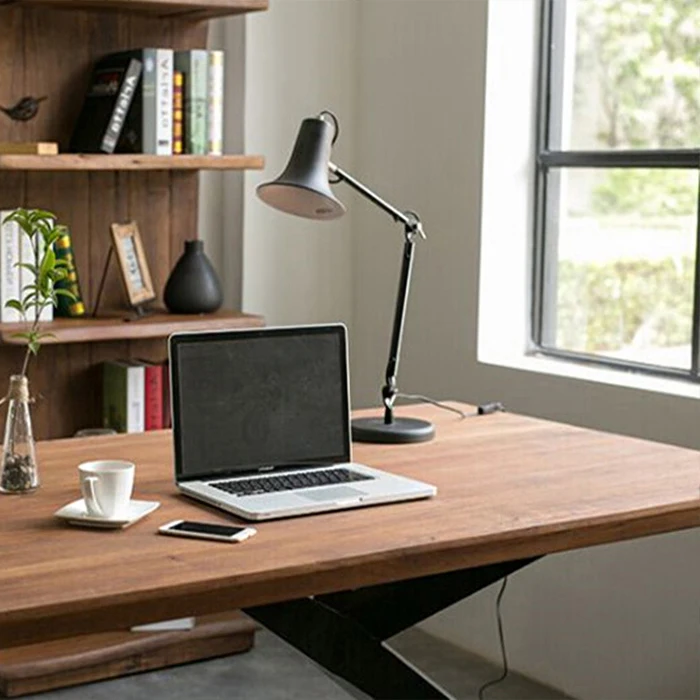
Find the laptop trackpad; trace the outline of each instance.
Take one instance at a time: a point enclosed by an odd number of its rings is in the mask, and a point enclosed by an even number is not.
[[[337,487],[332,487],[301,493],[295,494],[314,501],[331,501],[346,500],[366,495],[366,492],[346,486],[339,486]]]

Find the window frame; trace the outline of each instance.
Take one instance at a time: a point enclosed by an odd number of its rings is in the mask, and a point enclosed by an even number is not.
[[[538,90],[536,113],[533,240],[532,255],[532,291],[531,330],[528,354],[557,358],[584,364],[690,381],[700,384],[700,148],[676,149],[585,151],[548,149],[552,120],[560,118],[561,113],[553,115],[552,106],[556,96],[552,94],[552,71],[557,69],[552,60],[555,31],[563,32],[563,27],[554,28],[554,3],[566,0],[540,0],[540,29],[537,86]],[[548,253],[553,252],[557,243],[557,232],[547,231],[546,210],[548,173],[555,168],[592,168],[640,168],[689,169],[698,172],[698,185],[695,234],[696,240],[691,338],[691,365],[689,369],[675,368],[562,349],[549,344],[545,336],[545,318],[552,313],[554,300],[545,294]]]

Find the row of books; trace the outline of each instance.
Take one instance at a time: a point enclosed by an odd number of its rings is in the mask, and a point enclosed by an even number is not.
[[[4,220],[14,210],[1,210],[0,215],[0,321],[12,323],[23,321],[31,322],[35,320],[35,310],[31,305],[26,319],[22,319],[19,310],[6,306],[6,302],[11,299],[21,300],[27,292],[26,286],[34,282],[34,273],[22,264],[36,264],[35,255],[41,260],[43,253],[43,241],[40,237],[33,242],[21,229],[17,222]],[[66,279],[58,283],[56,287],[70,290],[76,298],[72,299],[62,295],[58,297],[58,305],[55,310],[50,304],[41,309],[39,320],[43,322],[53,320],[54,316],[77,317],[85,314],[73,252],[70,234],[66,232],[58,238],[53,245],[56,258],[66,260]]]
[[[218,50],[191,50],[175,51],[163,48],[143,48],[106,55],[95,66],[88,91],[70,142],[70,151],[80,153],[135,153],[170,155],[183,153],[221,155],[223,151],[224,53]]]
[[[170,413],[168,363],[155,363],[137,360],[122,360],[103,362],[103,426],[121,433],[135,433],[170,427],[171,422]]]

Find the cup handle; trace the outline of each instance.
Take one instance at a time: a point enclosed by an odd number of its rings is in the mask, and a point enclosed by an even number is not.
[[[103,514],[96,496],[95,485],[99,478],[95,476],[88,476],[81,481],[81,490],[83,498],[85,501],[88,513],[94,514],[102,516]]]

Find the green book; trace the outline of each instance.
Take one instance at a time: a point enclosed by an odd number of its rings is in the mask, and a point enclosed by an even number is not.
[[[144,404],[145,384],[145,367],[138,363],[126,361],[109,361],[103,363],[103,426],[124,433],[144,432],[145,408]]]
[[[54,243],[55,257],[66,261],[66,278],[55,283],[55,288],[67,290],[73,294],[74,299],[58,294],[56,310],[56,317],[80,317],[85,315],[85,308],[81,293],[70,234],[66,231]]]
[[[183,102],[184,112],[183,117],[184,135],[183,144],[185,153],[194,154],[208,154],[208,111],[209,107],[208,84],[209,56],[206,50],[196,49],[187,51],[176,51],[174,61],[175,70],[183,73]]]

